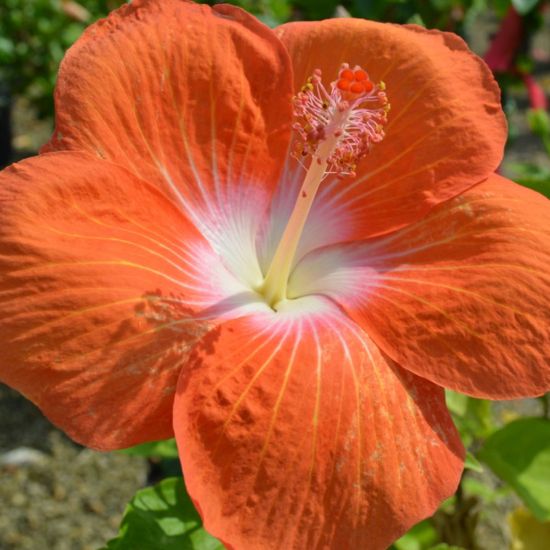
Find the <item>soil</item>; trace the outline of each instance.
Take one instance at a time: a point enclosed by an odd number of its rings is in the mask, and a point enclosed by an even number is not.
[[[80,447],[51,425],[34,405],[12,390],[0,384],[0,550],[96,550],[117,533],[123,511],[127,502],[146,482],[148,469],[146,459],[115,453],[101,453]]]

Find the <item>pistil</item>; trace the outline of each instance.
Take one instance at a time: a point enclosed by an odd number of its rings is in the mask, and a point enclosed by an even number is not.
[[[294,155],[302,163],[309,158],[310,162],[294,207],[262,284],[257,290],[275,311],[278,305],[287,298],[287,288],[301,237],[318,190],[325,177],[332,173],[341,178],[353,177],[357,161],[368,153],[373,144],[384,138],[383,125],[387,120],[389,106],[383,84],[374,85],[370,80],[366,71],[357,65],[352,71],[347,64],[342,64],[336,81],[332,82],[330,93],[322,84],[321,71],[317,69],[294,99],[294,113],[296,121],[293,127],[296,132]]]

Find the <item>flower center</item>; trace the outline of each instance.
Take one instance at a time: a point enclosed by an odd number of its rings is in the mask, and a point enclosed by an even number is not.
[[[295,260],[296,251],[308,216],[321,183],[327,175],[333,174],[341,178],[354,177],[357,162],[369,152],[373,144],[381,141],[384,137],[383,126],[386,122],[390,106],[385,93],[385,86],[382,81],[376,85],[370,80],[367,72],[357,65],[352,71],[348,64],[342,64],[337,79],[330,84],[330,93],[322,83],[320,70],[316,69],[293,100],[295,122],[293,126],[295,133],[293,156],[306,168],[306,173],[294,207],[262,283],[257,290],[275,311],[287,298],[287,285]],[[309,160],[309,166],[303,164]]]

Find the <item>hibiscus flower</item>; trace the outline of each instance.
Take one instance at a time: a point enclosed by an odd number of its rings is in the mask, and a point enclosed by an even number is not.
[[[63,60],[56,92],[56,130],[42,155],[11,166],[0,175],[0,273],[1,379],[34,401],[54,423],[83,445],[109,450],[176,435],[187,487],[209,531],[233,549],[384,548],[456,490],[465,452],[445,406],[444,387],[479,397],[506,399],[538,395],[549,389],[549,207],[546,199],[493,173],[501,159],[507,131],[496,84],[486,66],[453,34],[352,19],[286,24],[272,31],[238,8],[222,5],[211,8],[180,0],[135,0],[89,28]]]

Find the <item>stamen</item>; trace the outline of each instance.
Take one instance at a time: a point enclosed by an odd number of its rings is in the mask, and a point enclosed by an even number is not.
[[[348,64],[342,64],[336,81],[331,82],[330,93],[321,82],[321,70],[317,68],[294,99],[294,113],[296,121],[293,126],[297,136],[293,153],[302,165],[308,155],[311,160],[295,205],[262,284],[257,290],[274,309],[278,309],[278,304],[286,299],[288,280],[294,264],[295,256],[304,227],[320,184],[328,174],[335,174],[343,178],[354,175],[357,162],[370,151],[372,145],[381,141],[384,137],[383,125],[387,122],[387,114],[390,108],[383,83],[374,84],[365,70],[358,66],[351,70]]]
[[[359,66],[350,69],[348,64],[343,64],[335,81],[331,83],[330,92],[326,89],[321,80],[321,71],[317,69],[294,99],[294,112],[296,119],[294,126],[298,136],[294,151],[294,156],[303,162],[304,157],[315,155],[321,142],[334,136],[337,140],[336,146],[327,160],[329,168],[327,172],[343,177],[353,175],[356,163],[368,153],[373,144],[382,140],[384,136],[383,126],[387,121],[389,104],[384,90],[385,86],[382,81],[376,85],[371,81],[367,72]]]

